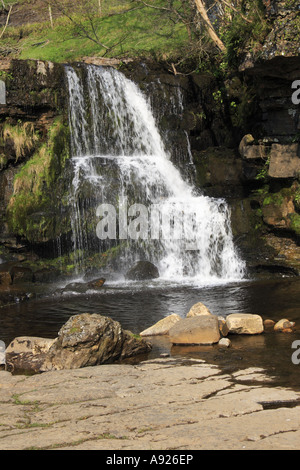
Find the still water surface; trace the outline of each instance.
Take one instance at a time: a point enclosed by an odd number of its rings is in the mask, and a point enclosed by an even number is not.
[[[162,284],[159,280],[151,284],[132,283],[126,284],[108,283],[99,291],[89,291],[83,295],[74,291],[61,293],[60,289],[42,299],[37,299],[0,309],[0,337],[7,345],[14,337],[26,335],[55,338],[60,328],[72,315],[80,313],[96,313],[108,316],[120,322],[123,328],[139,333],[172,312],[184,317],[192,305],[198,302],[203,302],[213,314],[225,316],[231,313],[253,313],[261,315],[265,319],[270,318],[276,321],[284,317],[296,322],[296,330],[293,334],[276,333],[269,331],[257,336],[231,336],[232,347],[226,350],[220,349],[216,346],[172,347],[166,337],[153,338],[153,349],[149,357],[156,357],[166,352],[173,356],[181,356],[206,360],[207,362],[217,364],[225,371],[229,372],[243,368],[252,367],[265,368],[269,374],[275,378],[275,383],[300,389],[300,367],[292,363],[291,356],[294,351],[291,347],[293,341],[300,338],[300,281],[296,279],[280,279],[276,280],[247,281],[238,283],[204,286]]]

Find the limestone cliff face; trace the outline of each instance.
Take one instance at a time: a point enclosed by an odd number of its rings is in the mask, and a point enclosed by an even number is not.
[[[264,263],[282,266],[287,265],[299,271],[300,214],[299,210],[300,190],[299,180],[300,170],[300,104],[292,98],[297,82],[300,78],[300,12],[299,1],[273,1],[265,0],[266,13],[271,29],[261,46],[247,51],[241,61],[239,70],[248,89],[255,90],[256,109],[253,114],[254,119],[244,129],[251,138],[247,145],[241,145],[239,151],[243,165],[244,185],[247,190],[243,204],[249,208],[247,218],[253,231],[253,220],[257,228],[256,237],[272,250],[260,258]]]
[[[211,73],[185,75],[175,75],[167,64],[136,61],[121,65],[121,70],[136,82],[151,100],[159,127],[163,133],[166,145],[171,149],[172,158],[187,178],[191,178],[199,189],[211,197],[227,197],[232,209],[232,224],[237,243],[251,266],[256,270],[277,266],[282,271],[298,272],[298,245],[300,233],[299,134],[300,106],[291,101],[293,81],[300,79],[300,59],[295,55],[284,56],[279,54],[256,58],[224,80],[215,78]],[[70,247],[70,214],[68,204],[70,177],[68,173],[69,141],[67,92],[63,65],[34,61],[2,60],[0,64],[0,80],[5,83],[5,102],[0,107],[0,203],[0,243],[14,251],[19,243],[38,251],[42,247],[53,254],[54,241],[58,238]]]
[[[294,57],[299,56],[300,50],[300,10],[298,0],[283,1],[281,0],[263,0],[265,8],[266,17],[270,25],[270,32],[266,37],[263,44],[251,50],[246,50],[244,59],[240,65],[240,70],[245,70],[255,65],[259,61],[269,61],[277,57]]]
[[[39,61],[3,60],[0,64],[0,77],[4,90],[4,99],[0,108],[0,200],[1,204],[0,223],[0,234],[2,243],[9,247],[14,247],[19,240],[34,244],[47,243],[67,231],[67,217],[63,210],[62,200],[66,190],[63,173],[69,150],[66,92],[64,84],[64,69],[62,65]]]

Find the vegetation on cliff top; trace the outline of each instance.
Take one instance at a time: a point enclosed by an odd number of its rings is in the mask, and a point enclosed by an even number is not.
[[[75,3],[68,0],[3,0],[0,6],[0,28],[2,23],[0,54],[13,56],[26,59],[50,60],[56,62],[78,61],[87,56],[125,57],[151,57],[157,59],[172,60],[176,66],[192,58],[198,62],[200,68],[218,57],[218,63],[234,63],[235,59],[246,48],[259,49],[270,28],[266,12],[267,1],[259,0],[248,1],[237,0],[229,1],[194,0],[79,0]]]

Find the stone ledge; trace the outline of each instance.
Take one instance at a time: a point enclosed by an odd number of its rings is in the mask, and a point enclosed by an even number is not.
[[[243,369],[231,375],[223,373],[218,367],[196,360],[170,358],[143,362],[138,365],[104,365],[77,370],[55,371],[30,377],[14,376],[6,372],[0,372],[1,413],[0,441],[2,450],[48,449],[97,450],[201,450],[206,449],[245,450],[299,450],[300,393],[274,386],[264,370],[256,368]]]

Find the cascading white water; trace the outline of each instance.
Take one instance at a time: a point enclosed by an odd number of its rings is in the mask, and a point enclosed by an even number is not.
[[[192,278],[204,283],[237,280],[243,278],[245,266],[235,250],[231,229],[229,208],[224,200],[195,195],[194,188],[182,178],[180,172],[171,161],[165,148],[148,101],[136,85],[115,69],[89,66],[85,70],[85,81],[72,67],[66,67],[69,88],[70,118],[74,172],[72,197],[74,210],[73,223],[74,249],[82,253],[89,248],[87,225],[98,204],[117,205],[117,201],[126,201],[128,205],[141,204],[146,208],[146,229],[141,232],[141,224],[137,224],[136,241],[129,237],[123,259],[125,267],[142,257],[158,265],[161,278],[178,281],[184,278]],[[136,211],[131,213],[137,220],[141,213],[141,206],[134,206]],[[82,187],[88,188],[88,196],[82,197]],[[190,159],[190,147],[187,146],[187,159]]]

